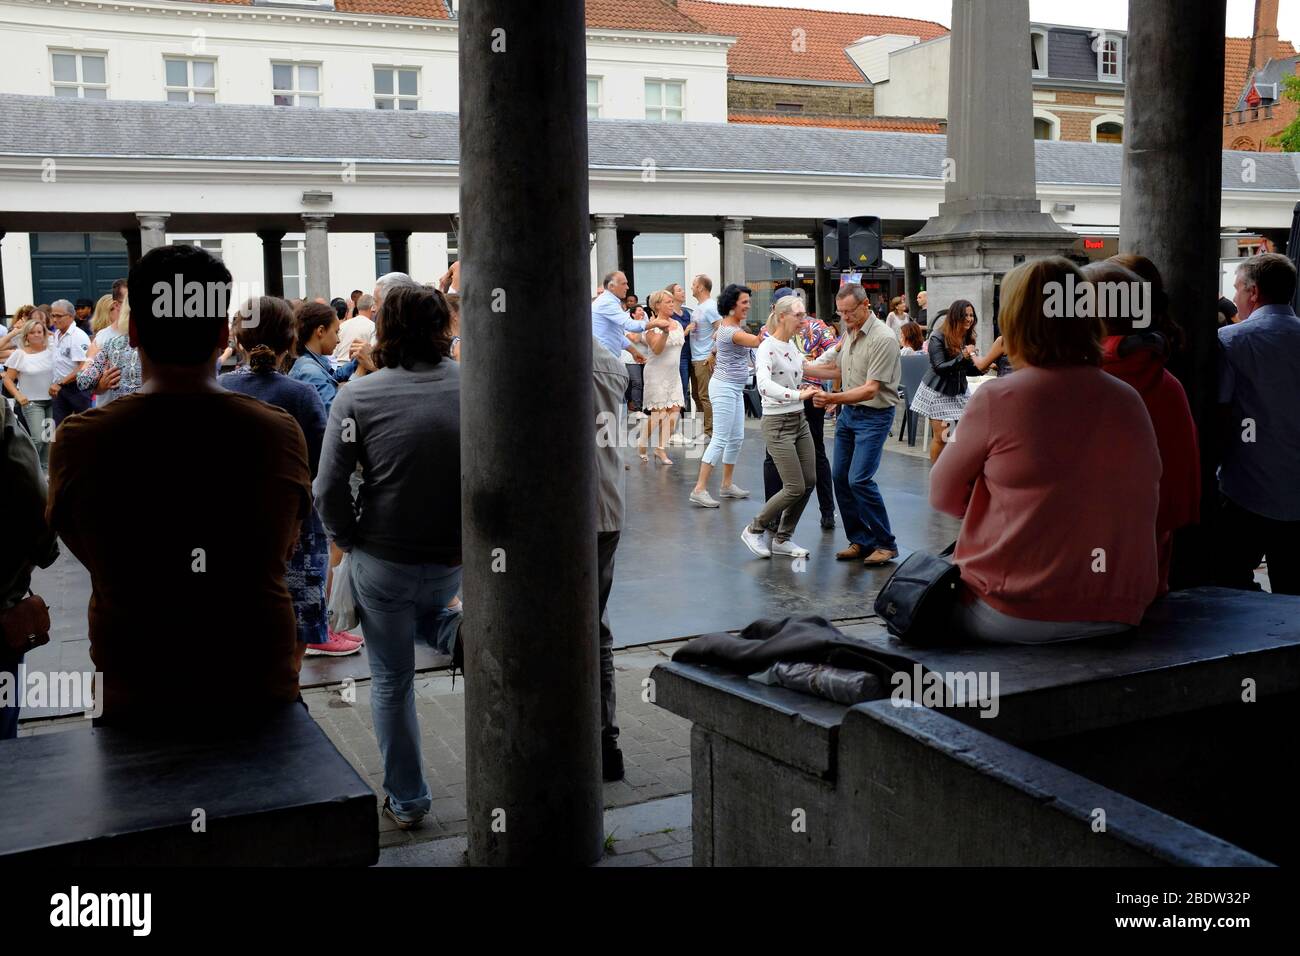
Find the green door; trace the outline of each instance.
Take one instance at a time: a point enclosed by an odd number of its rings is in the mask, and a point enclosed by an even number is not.
[[[95,300],[111,291],[112,283],[117,279],[126,277],[128,272],[128,257],[126,241],[119,233],[33,233],[31,237],[31,259],[35,304],[48,303],[61,298],[75,302],[80,297]]]

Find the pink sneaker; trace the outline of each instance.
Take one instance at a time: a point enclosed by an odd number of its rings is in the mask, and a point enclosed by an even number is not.
[[[341,640],[358,645],[364,645],[365,642],[363,637],[354,633],[345,631],[338,631],[330,629],[327,634],[331,640]]]
[[[331,633],[330,640],[324,643],[306,645],[305,656],[348,656],[359,652],[362,645],[345,640]]]

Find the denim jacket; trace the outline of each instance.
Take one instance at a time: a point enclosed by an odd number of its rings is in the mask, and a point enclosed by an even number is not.
[[[310,384],[319,392],[327,416],[339,386],[349,380],[357,368],[357,360],[353,359],[336,370],[332,368],[328,357],[307,351],[297,359],[290,372],[290,378]]]

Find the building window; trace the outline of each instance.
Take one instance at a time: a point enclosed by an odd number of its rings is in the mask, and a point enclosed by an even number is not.
[[[1053,139],[1053,126],[1050,121],[1042,118],[1034,118],[1034,138],[1037,140],[1049,140]]]
[[[586,83],[587,109],[587,119],[599,119],[602,111],[602,79],[598,77],[587,77]]]
[[[419,70],[415,68],[378,67],[374,67],[375,108],[384,109],[417,110],[419,101]]]
[[[173,236],[170,241],[170,245],[190,245],[205,250],[218,259],[222,259],[223,251],[223,240],[218,236],[212,236]]]
[[[1119,144],[1123,142],[1123,125],[1117,122],[1109,121],[1100,123],[1094,128],[1094,141],[1100,143],[1108,143]]]
[[[305,293],[305,234],[286,235],[281,241],[281,251],[284,295],[285,299],[303,298]]]
[[[318,107],[320,103],[320,74],[321,68],[319,64],[285,63],[273,63],[273,103],[278,106]]]
[[[652,291],[665,289],[672,283],[685,285],[685,266],[686,262],[684,236],[680,234],[662,234],[651,233],[638,235],[634,240],[633,249],[635,290],[643,302]]]
[[[55,96],[64,97],[107,99],[106,52],[82,53],[66,51],[51,51],[53,92]]]
[[[1102,38],[1097,43],[1099,79],[1118,83],[1122,80],[1121,73],[1120,57],[1121,53],[1119,40],[1112,38]]]
[[[803,109],[803,104],[799,103],[778,102],[773,105],[776,111],[782,113],[802,113]]]
[[[166,100],[173,102],[187,102],[212,103],[216,102],[215,60],[164,57]]]
[[[680,81],[647,80],[645,82],[645,98],[646,102],[645,115],[647,120],[667,122],[680,122],[684,120],[684,83]]]
[[[1047,55],[1048,39],[1046,31],[1034,30],[1031,34],[1031,66],[1033,76],[1044,77],[1048,75],[1048,59]]]

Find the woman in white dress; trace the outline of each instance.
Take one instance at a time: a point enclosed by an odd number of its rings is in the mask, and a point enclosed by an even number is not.
[[[651,353],[644,364],[644,386],[642,407],[650,416],[649,425],[642,431],[639,452],[642,461],[649,461],[646,453],[651,431],[658,429],[655,458],[664,465],[674,464],[665,451],[666,440],[674,431],[684,400],[680,371],[680,355],[687,336],[694,328],[693,322],[684,328],[673,320],[667,329],[651,328],[644,333],[643,340]],[[657,318],[670,319],[676,305],[671,293],[661,290],[651,294],[648,303],[652,315]]]
[[[50,392],[52,383],[54,351],[47,347],[48,335],[45,325],[45,313],[35,309],[30,315],[19,341],[19,347],[8,357],[3,377],[4,391],[16,401],[25,420],[30,437],[36,447],[42,468],[48,467],[49,439],[53,432]]]

